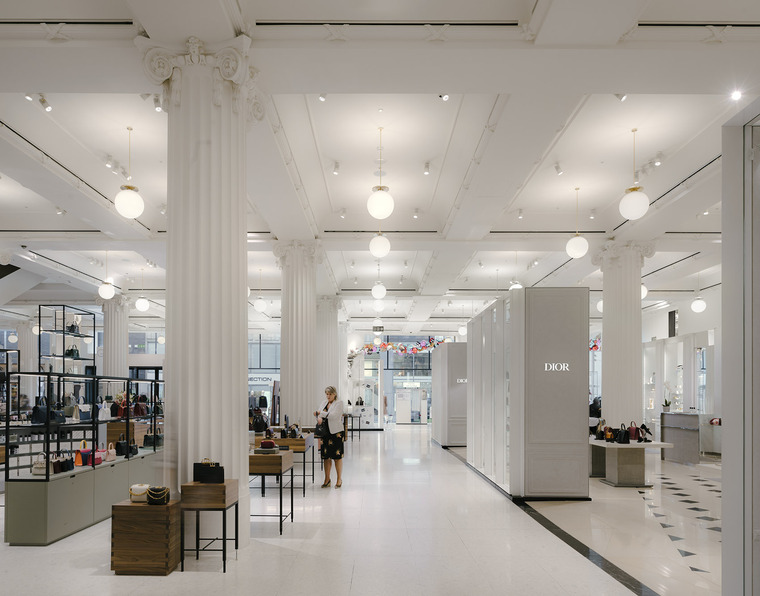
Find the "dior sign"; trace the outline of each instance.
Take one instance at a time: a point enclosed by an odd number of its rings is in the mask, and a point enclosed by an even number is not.
[[[544,363],[544,371],[551,371],[562,372],[566,371],[569,372],[569,363]]]

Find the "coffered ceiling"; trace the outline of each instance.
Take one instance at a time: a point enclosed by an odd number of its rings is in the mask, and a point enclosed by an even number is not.
[[[760,93],[760,4],[745,0],[648,2],[643,0],[382,2],[216,0],[47,1],[20,2],[0,9],[0,259],[21,268],[25,276],[0,278],[0,315],[6,323],[31,315],[39,302],[66,302],[93,308],[96,288],[107,272],[122,291],[135,298],[144,290],[153,303],[147,314],[132,311],[134,325],[163,327],[165,270],[167,119],[153,101],[162,92],[145,78],[134,38],[140,34],[179,44],[192,34],[210,42],[248,34],[267,116],[248,132],[249,278],[252,302],[260,292],[269,303],[265,315],[250,309],[250,330],[276,333],[279,324],[280,272],[271,251],[274,240],[319,240],[324,254],[318,273],[318,294],[343,297],[342,315],[353,329],[368,330],[375,315],[369,290],[378,278],[378,262],[369,255],[368,242],[379,227],[366,211],[366,200],[381,175],[397,202],[394,212],[381,226],[393,249],[380,263],[379,276],[390,292],[382,316],[389,333],[451,333],[516,279],[525,285],[585,285],[600,292],[604,282],[590,255],[610,239],[654,242],[656,254],[645,262],[642,274],[651,294],[641,303],[645,313],[663,299],[685,308],[696,284],[720,292],[720,125]],[[146,201],[146,212],[134,222],[122,219],[111,203],[128,170]],[[653,203],[646,217],[626,222],[616,205],[636,173]],[[563,248],[577,229],[591,242],[588,256],[572,261]],[[53,109],[46,113],[38,101],[41,93]],[[631,129],[637,128],[635,164]],[[729,97],[737,89],[744,93],[738,102]],[[130,160],[127,126],[132,127]]]

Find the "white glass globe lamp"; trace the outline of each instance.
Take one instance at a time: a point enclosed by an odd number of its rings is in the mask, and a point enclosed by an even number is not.
[[[458,332],[460,336],[466,336],[467,334],[467,327],[466,325],[462,325],[458,328]]]
[[[621,199],[619,205],[619,210],[622,216],[628,220],[636,220],[642,217],[647,213],[649,206],[649,198],[642,190],[640,186],[635,186],[626,190],[626,194]]]
[[[14,332],[13,332],[7,336],[7,339],[9,343],[14,344],[18,342],[18,335]]]
[[[38,325],[34,325],[32,328],[32,333],[35,335],[39,335],[40,333],[40,326]]]
[[[379,313],[383,311],[385,306],[384,301],[380,299],[376,299],[373,303],[373,307],[374,311]]]
[[[603,313],[603,300],[600,299],[597,303],[596,306],[598,312]]]
[[[138,311],[142,312],[146,312],[149,308],[149,302],[144,296],[140,296],[135,303],[135,307]]]
[[[372,288],[371,293],[373,298],[379,300],[385,297],[387,291],[385,287],[379,280]]]
[[[267,306],[266,301],[262,298],[264,297],[259,296],[254,302],[253,306],[256,311],[260,313],[264,313],[266,310]]]
[[[142,198],[138,193],[138,188],[130,185],[122,185],[120,192],[115,196],[114,203],[117,211],[122,217],[134,219],[140,216],[144,210],[144,202]]]
[[[588,251],[589,245],[587,240],[582,236],[577,234],[569,239],[566,245],[566,252],[568,256],[574,259],[582,258]]]
[[[523,287],[523,285],[518,281],[513,281],[510,286],[509,289],[510,290],[522,289]]]
[[[83,342],[86,344],[90,344],[93,343],[93,338],[89,336],[83,338]]]
[[[642,283],[641,286],[641,299],[643,299],[646,297],[648,293],[648,289],[645,284]]]
[[[382,258],[388,255],[391,247],[388,238],[379,233],[373,237],[369,244],[369,250],[374,258]]]
[[[165,344],[166,340],[164,336],[158,336],[157,339],[157,343],[162,345]]]
[[[374,345],[379,346],[382,342],[381,338],[379,337],[375,337],[373,341]]]
[[[388,191],[388,187],[384,186],[375,186],[372,193],[368,199],[367,204],[368,211],[373,218],[380,220],[385,219],[391,215],[394,209],[394,200]]]
[[[98,289],[98,293],[100,297],[106,300],[111,299],[115,294],[115,290],[112,283],[108,281],[106,281],[100,285]]]
[[[707,307],[706,302],[702,298],[698,296],[692,301],[691,306],[691,310],[695,313],[701,313],[705,311]]]

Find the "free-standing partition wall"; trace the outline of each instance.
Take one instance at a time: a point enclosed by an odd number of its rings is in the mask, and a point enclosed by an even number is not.
[[[442,446],[466,446],[467,432],[467,346],[463,342],[440,344],[432,353],[432,391],[435,401],[435,406],[432,410],[432,438]]]
[[[473,420],[468,426],[468,463],[515,497],[588,498],[588,288],[528,288],[510,291],[508,297],[497,300],[468,325],[468,404]]]

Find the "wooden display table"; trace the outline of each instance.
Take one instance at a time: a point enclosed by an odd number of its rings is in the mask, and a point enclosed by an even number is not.
[[[673,444],[653,441],[638,443],[622,444],[596,440],[594,437],[589,437],[591,465],[590,477],[602,477],[601,482],[617,487],[651,487],[651,484],[646,484],[645,464],[645,449],[650,448],[660,449],[673,447]]]
[[[184,550],[195,550],[197,561],[200,551],[222,552],[223,564],[223,572],[226,572],[226,565],[227,541],[232,539],[227,539],[227,510],[235,506],[235,550],[238,550],[238,500],[239,496],[237,479],[229,479],[222,483],[208,483],[192,482],[181,485],[182,497],[181,507],[182,511],[181,522],[181,570],[184,571]],[[200,515],[200,511],[222,511],[222,538],[200,538]],[[184,511],[195,511],[196,522],[195,527],[195,549],[184,549]],[[222,549],[213,549],[207,548],[217,540],[222,540]],[[209,541],[204,548],[200,549],[200,540]]]
[[[315,471],[315,439],[313,433],[306,433],[300,438],[272,438],[277,446],[288,446],[293,453],[302,453],[302,461],[303,467],[302,472],[303,486],[302,484],[303,496],[305,496],[306,475],[306,455],[309,450],[312,450],[311,465],[311,475],[312,483],[314,483]],[[266,440],[264,436],[257,434],[255,438],[255,447],[258,448],[262,440]]]
[[[293,451],[282,451],[277,454],[249,454],[249,475],[257,476],[261,476],[261,487],[262,497],[265,496],[265,476],[276,476],[279,484],[279,513],[275,516],[279,518],[279,530],[282,535],[283,521],[289,517],[293,523],[294,500],[293,495]],[[283,474],[290,469],[290,490],[291,504],[290,513],[284,516],[282,511],[283,489]],[[271,517],[271,515],[265,514],[251,514],[251,517]]]
[[[180,562],[181,552],[180,533],[181,517],[180,500],[172,500],[166,505],[149,505],[145,503],[133,503],[127,500],[112,505],[111,556],[111,569],[118,575],[167,575],[173,571]]]

